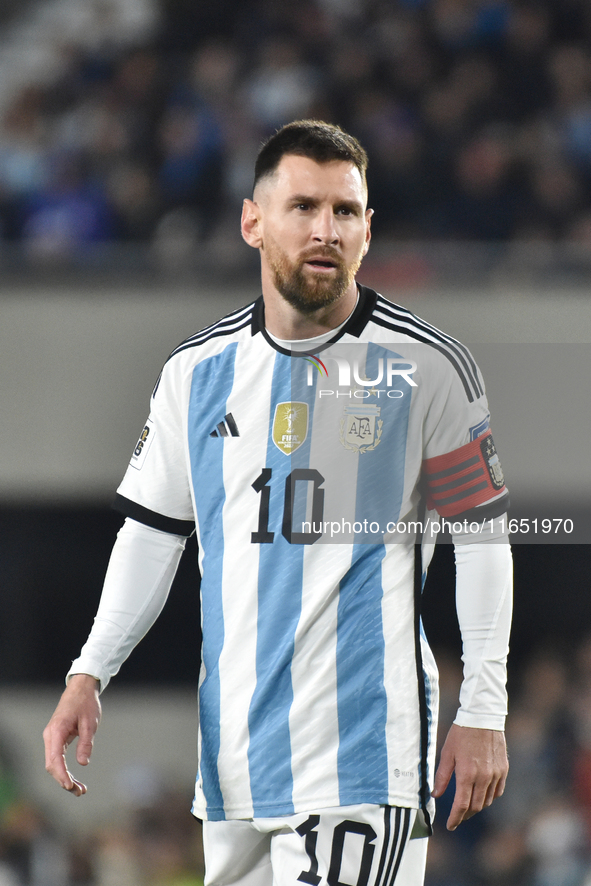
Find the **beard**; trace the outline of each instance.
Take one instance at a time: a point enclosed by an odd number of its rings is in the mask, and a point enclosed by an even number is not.
[[[347,290],[354,278],[361,263],[361,256],[352,266],[347,266],[337,252],[328,246],[308,250],[297,262],[291,262],[285,253],[274,243],[270,250],[267,243],[267,260],[272,273],[275,287],[288,303],[302,314],[311,314],[319,309],[327,307],[340,299]],[[312,257],[325,259],[335,264],[336,272],[330,278],[321,273],[315,274],[312,268],[305,269],[307,259]]]

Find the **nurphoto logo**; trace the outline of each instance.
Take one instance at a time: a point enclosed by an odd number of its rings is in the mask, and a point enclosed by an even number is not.
[[[417,383],[410,377],[417,369],[416,362],[407,358],[399,357],[378,358],[377,377],[369,379],[361,375],[359,359],[354,360],[352,370],[348,358],[331,355],[325,355],[325,360],[336,364],[338,372],[338,385],[342,387],[351,387],[352,381],[357,385],[370,387],[385,382],[387,387],[391,387],[396,379],[401,378],[412,387],[417,387]],[[314,367],[322,375],[328,378],[329,374],[326,364],[317,357],[312,356],[306,358],[310,364],[307,368],[307,385],[311,387],[314,383]]]

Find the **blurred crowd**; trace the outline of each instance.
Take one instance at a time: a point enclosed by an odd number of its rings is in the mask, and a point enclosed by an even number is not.
[[[506,733],[510,764],[510,771],[504,795],[487,810],[464,823],[452,834],[446,831],[445,823],[454,793],[449,789],[439,804],[428,864],[427,886],[591,886],[591,637],[568,649],[549,644],[528,656],[518,674],[510,678],[510,706]],[[461,676],[456,660],[441,654],[438,658],[442,690],[439,747],[455,712]]]
[[[20,797],[17,790],[13,788],[11,799],[3,797],[0,807],[0,886],[203,886],[203,856],[200,824],[190,814],[191,799],[188,791],[162,787],[155,795],[125,812],[114,810],[112,818],[94,829],[73,833],[60,826],[34,802]]]
[[[0,122],[0,238],[23,245],[28,254],[39,257],[66,256],[96,242],[145,244],[173,265],[205,242],[229,262],[238,242],[237,221],[241,199],[251,193],[253,159],[262,140],[289,119],[314,116],[336,122],[358,136],[370,154],[370,189],[377,233],[398,239],[571,242],[591,243],[591,9],[588,0],[298,0],[220,0],[214,4],[200,0],[152,0],[152,27],[122,33],[117,14],[118,0],[45,0],[46,10],[69,3],[68,27],[39,29],[52,44],[51,76],[15,83],[3,107]],[[74,28],[77,8],[87,24]]]
[[[426,886],[591,886],[591,637],[566,650],[548,645],[524,658],[517,674],[510,675],[510,714],[506,730],[511,769],[505,794],[492,807],[461,825],[455,833],[446,832],[445,823],[452,801],[453,785],[439,802],[428,862]],[[32,801],[19,793],[18,774],[4,755],[0,760],[0,886],[202,886],[203,867],[200,826],[190,815],[190,798],[186,790],[175,790],[165,786],[139,794],[136,803],[125,812],[114,810],[112,819],[90,833],[66,832]],[[455,714],[461,675],[456,657],[442,650],[438,655],[442,691],[440,745]],[[159,773],[153,773],[152,784],[158,786]]]

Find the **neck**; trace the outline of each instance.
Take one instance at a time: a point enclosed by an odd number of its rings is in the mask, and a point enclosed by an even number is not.
[[[348,318],[355,308],[358,296],[356,284],[354,280],[342,296],[336,302],[311,313],[302,313],[287,302],[274,286],[265,287],[263,280],[263,296],[265,307],[265,324],[269,332],[281,340],[294,340],[310,338],[321,335],[339,326]]]

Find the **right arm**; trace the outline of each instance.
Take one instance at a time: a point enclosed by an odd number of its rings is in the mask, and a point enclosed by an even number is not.
[[[185,545],[186,538],[150,528],[128,518],[119,533],[109,563],[99,607],[92,630],[79,658],[74,661],[67,678],[67,686],[55,711],[44,732],[47,771],[67,790],[77,796],[86,792],[86,786],[74,779],[66,768],[65,753],[70,743],[78,736],[77,761],[83,766],[89,762],[94,737],[100,721],[101,712],[99,694],[158,617],[165,603]]]

